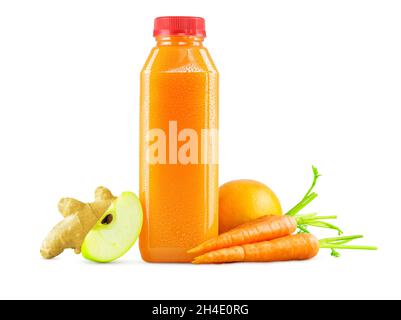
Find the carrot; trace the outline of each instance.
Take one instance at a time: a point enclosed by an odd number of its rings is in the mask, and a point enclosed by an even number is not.
[[[205,264],[235,262],[269,262],[280,261],[303,260],[307,260],[316,256],[321,248],[340,249],[378,250],[376,247],[360,246],[349,246],[345,244],[355,239],[361,238],[363,236],[355,236],[332,238],[323,239],[319,241],[314,235],[305,233],[305,234],[290,235],[270,241],[265,241],[211,251],[195,258],[193,264]]]
[[[193,262],[196,264],[214,263],[235,262],[255,262],[259,261],[268,262],[277,261],[300,260],[310,259],[318,253],[319,249],[319,242],[312,234],[300,234],[298,235],[292,235],[270,241],[265,241],[238,246],[212,251],[198,257]]]
[[[220,249],[263,241],[267,241],[290,235],[296,231],[297,227],[313,226],[334,229],[341,233],[342,231],[337,227],[322,220],[335,219],[337,216],[317,216],[317,214],[311,214],[293,217],[291,216],[265,216],[237,227],[229,231],[209,240],[188,251],[191,254],[199,254],[219,249]]]
[[[270,240],[281,237],[294,233],[296,231],[297,225],[296,221],[293,217],[285,216],[266,216],[247,223],[235,228],[214,238],[210,239],[194,248],[188,251],[191,254],[198,254],[218,249],[226,248],[238,245],[268,240]]]

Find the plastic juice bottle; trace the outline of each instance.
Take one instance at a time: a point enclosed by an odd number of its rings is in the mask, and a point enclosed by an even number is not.
[[[189,262],[193,258],[186,253],[192,247],[218,234],[218,73],[207,50],[202,44],[206,34],[204,18],[192,17],[160,17],[155,19],[154,37],[157,43],[151,52],[141,72],[140,148],[140,197],[144,213],[144,221],[140,239],[140,248],[143,259],[149,262]]]

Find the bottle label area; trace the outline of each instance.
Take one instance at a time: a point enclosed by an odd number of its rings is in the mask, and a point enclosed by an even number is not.
[[[162,165],[167,164],[172,165],[176,164],[181,165],[190,165],[203,164],[207,165],[214,164],[218,164],[218,128],[206,128],[198,130],[191,128],[186,128],[178,129],[178,122],[174,120],[168,122],[168,130],[157,128],[149,129],[146,134],[145,145],[146,162],[151,165],[161,164]]]

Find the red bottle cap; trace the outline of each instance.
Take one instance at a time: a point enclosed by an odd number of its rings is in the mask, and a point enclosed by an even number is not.
[[[205,24],[205,20],[200,17],[174,16],[157,17],[154,22],[154,28],[153,35],[156,36],[164,35],[169,36],[179,35],[186,36],[191,36],[206,37]]]

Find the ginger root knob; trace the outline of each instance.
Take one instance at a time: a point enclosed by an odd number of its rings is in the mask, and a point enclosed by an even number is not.
[[[84,203],[71,198],[64,198],[59,201],[58,208],[64,219],[55,226],[49,233],[43,242],[40,251],[43,258],[48,259],[54,258],[60,254],[66,249],[74,249],[78,255],[81,251],[81,246],[86,236],[111,205],[116,198],[113,195],[106,187],[98,187],[95,192],[95,201],[91,203]]]

